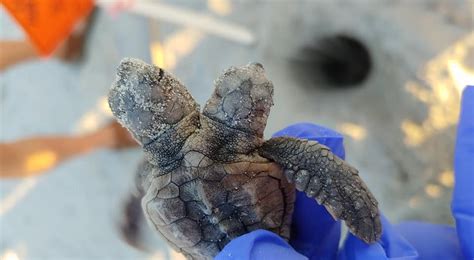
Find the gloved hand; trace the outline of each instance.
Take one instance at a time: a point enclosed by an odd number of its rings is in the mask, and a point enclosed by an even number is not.
[[[461,103],[461,112],[458,125],[454,164],[455,178],[455,183],[453,195],[452,208],[453,215],[456,221],[456,228],[464,257],[470,259],[474,259],[474,194],[473,190],[474,182],[474,86],[467,86],[464,91]]]
[[[262,230],[258,230],[242,236],[230,242],[215,259],[336,259],[463,259],[474,259],[474,194],[472,190],[474,182],[474,87],[467,87],[464,92],[455,153],[455,171],[456,183],[454,189],[452,209],[456,222],[457,229],[443,225],[438,225],[420,222],[406,222],[393,226],[382,216],[383,233],[381,239],[376,243],[369,245],[350,234],[344,243],[342,248],[338,250],[338,245],[340,237],[340,223],[333,220],[324,207],[319,205],[312,199],[307,198],[303,193],[298,192],[293,217],[293,224],[291,246],[274,233]],[[291,136],[317,141],[327,146],[339,157],[344,158],[344,150],[341,135],[327,128],[310,124],[296,124],[276,133],[275,136]]]
[[[330,259],[336,257],[340,236],[341,227],[340,222],[336,222],[323,206],[318,205],[315,200],[307,197],[304,193],[297,191],[295,206],[293,216],[292,239],[290,242],[291,246],[278,236],[271,232],[262,230],[258,230],[242,236],[230,242],[215,259],[306,259],[305,255],[321,259]],[[279,136],[291,136],[305,139],[314,140],[329,147],[333,153],[344,160],[345,154],[343,144],[343,136],[336,132],[330,129],[312,124],[306,123],[301,123],[290,126],[274,134],[274,137]]]
[[[474,259],[474,194],[471,190],[474,186],[474,86],[468,86],[464,91],[461,106],[461,114],[459,119],[454,163],[455,177],[456,182],[453,193],[452,212],[456,222],[456,229],[445,225],[438,225],[427,223],[410,221],[401,223],[393,227],[383,218],[383,233],[380,242],[372,245],[365,244],[350,234],[339,255],[340,259],[388,259],[405,256],[401,259]],[[403,246],[409,246],[417,251],[410,252],[409,248]]]

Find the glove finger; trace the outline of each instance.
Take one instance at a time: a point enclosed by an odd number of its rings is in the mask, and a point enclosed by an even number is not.
[[[464,89],[461,105],[461,112],[457,132],[457,138],[456,143],[454,164],[455,176],[455,184],[453,193],[452,210],[453,215],[456,221],[456,226],[461,245],[465,256],[470,259],[474,259],[474,194],[472,191],[474,180],[474,86],[469,86]]]
[[[241,236],[233,240],[223,248],[223,250],[214,258],[217,260],[248,259],[250,260],[267,259],[294,260],[303,260],[307,258],[297,252],[280,237],[274,233],[264,230],[257,230]]]
[[[287,136],[299,138],[310,140],[317,141],[329,147],[333,153],[343,159],[345,158],[345,151],[343,143],[343,136],[337,132],[329,128],[322,126],[310,123],[298,123],[289,126],[275,133],[272,137]]]
[[[418,259],[418,252],[405,238],[394,229],[385,217],[381,214],[382,230],[382,234],[381,239],[377,242],[372,244],[368,244],[364,242],[350,233],[349,234],[340,251],[338,257],[340,260],[353,259],[357,260],[358,259],[364,260],[377,259]]]
[[[293,216],[293,221],[291,238],[290,243],[296,250],[311,259],[334,259],[337,253],[340,238],[341,228],[340,222],[333,219],[327,211],[325,207],[320,206],[314,199],[307,197],[303,192],[297,192],[297,198],[295,204],[295,210]]]
[[[335,221],[327,211],[325,207],[321,206],[313,199],[308,197],[303,193],[297,191],[297,194],[293,216],[292,234],[290,244],[299,252],[312,259],[334,259],[336,255],[340,238],[340,234],[341,226],[339,221]],[[345,156],[343,142],[343,136],[333,130],[320,126],[308,123],[300,123],[288,127],[274,134],[274,137],[281,136],[288,136],[317,141],[322,144],[327,146],[331,149],[333,153],[343,159]]]
[[[411,221],[407,222],[403,222],[395,226],[395,229],[415,248],[419,254],[419,260],[438,259],[442,259],[446,260],[453,259],[462,259],[462,253],[456,231],[453,227],[416,221]]]

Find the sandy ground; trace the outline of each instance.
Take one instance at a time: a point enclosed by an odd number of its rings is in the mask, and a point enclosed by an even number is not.
[[[245,46],[185,27],[156,22],[125,14],[112,18],[101,14],[91,34],[84,63],[78,65],[64,64],[57,61],[39,61],[21,65],[0,75],[1,101],[1,141],[7,141],[40,134],[71,134],[95,129],[111,119],[103,105],[107,90],[114,76],[114,68],[122,57],[130,56],[149,60],[149,44],[156,47],[155,52],[165,51],[160,61],[186,84],[195,98],[203,104],[212,91],[212,81],[228,66],[260,61],[275,84],[275,102],[266,131],[267,136],[289,124],[304,121],[317,123],[337,129],[346,135],[347,160],[360,169],[362,175],[379,200],[383,211],[391,220],[420,219],[441,223],[451,223],[449,207],[451,189],[452,153],[458,102],[457,78],[448,61],[453,60],[463,66],[466,53],[452,50],[474,48],[472,39],[467,37],[471,22],[458,18],[470,11],[454,4],[443,7],[444,1],[419,1],[416,5],[400,0],[397,5],[380,0],[378,4],[349,1],[344,5],[309,1],[301,5],[261,2],[256,5],[244,2],[231,6],[231,11],[180,0],[180,6],[204,12],[215,17],[235,22],[251,29],[257,40],[255,45]],[[130,248],[119,239],[115,228],[122,200],[127,192],[133,172],[141,155],[138,150],[115,152],[103,150],[70,161],[38,178],[14,181],[1,181],[0,234],[0,256],[13,252],[23,259],[164,259],[177,258],[162,243],[156,242],[157,254],[145,254]],[[307,42],[323,36],[341,32],[355,36],[367,45],[374,59],[374,69],[369,79],[362,87],[341,91],[314,86],[308,79],[296,77],[289,59]],[[2,37],[16,38],[22,36],[2,12]]]

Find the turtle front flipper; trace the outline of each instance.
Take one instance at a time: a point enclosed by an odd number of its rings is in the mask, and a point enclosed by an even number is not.
[[[146,160],[142,160],[139,165],[135,174],[135,186],[130,194],[124,202],[122,208],[122,214],[119,225],[119,230],[124,240],[133,247],[143,250],[147,250],[148,246],[145,233],[147,225],[141,204],[142,199],[145,195],[145,191],[148,189],[150,184],[148,180],[152,177],[153,166]]]
[[[315,198],[319,204],[323,204],[335,218],[344,220],[351,232],[366,242],[371,243],[377,241],[381,234],[381,225],[377,201],[359,176],[357,170],[332,153],[329,148],[314,141],[309,141],[286,137],[276,137],[265,142],[259,151],[262,156],[274,161],[282,167],[289,181],[295,183],[297,190],[305,192],[307,196]]]
[[[142,222],[144,222],[144,218],[141,205],[141,197],[136,194],[131,194],[124,203],[123,208],[123,215],[120,224],[119,229],[123,239],[129,244],[134,247],[139,249],[143,248],[142,243],[143,245],[141,231]]]
[[[109,95],[109,104],[114,115],[120,123],[130,131],[134,137],[144,148],[146,157],[151,164],[164,168],[172,168],[179,164],[181,157],[179,153],[185,141],[199,126],[199,107],[183,85],[172,75],[157,67],[136,59],[123,59],[118,68],[116,80],[112,86]]]

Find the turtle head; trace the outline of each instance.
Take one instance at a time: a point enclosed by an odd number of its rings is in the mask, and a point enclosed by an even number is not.
[[[121,124],[129,130],[132,134],[142,145],[146,145],[154,140],[164,132],[192,112],[199,110],[198,106],[186,89],[175,77],[158,67],[146,63],[140,60],[127,58],[122,60],[117,70],[117,75],[109,93],[109,104],[114,115]]]
[[[206,104],[204,108],[203,114],[212,119],[225,124],[230,127],[237,129],[262,137],[266,124],[270,109],[273,104],[273,83],[266,78],[263,66],[259,63],[251,63],[241,67],[232,67],[224,72],[215,82],[215,90],[211,97]]]

